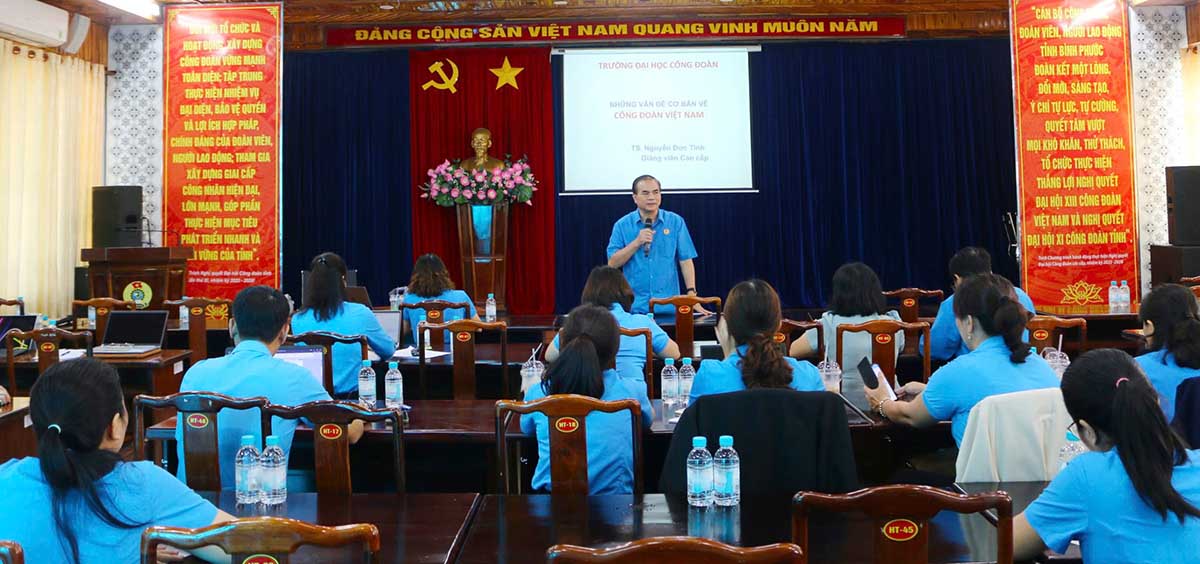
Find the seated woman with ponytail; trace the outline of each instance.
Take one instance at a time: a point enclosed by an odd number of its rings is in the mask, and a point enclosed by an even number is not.
[[[147,527],[159,525],[195,528],[231,520],[231,516],[212,505],[166,471],[147,461],[123,462],[119,452],[124,441],[128,418],[117,373],[112,367],[89,358],[58,363],[40,376],[31,390],[30,413],[38,444],[38,456],[11,460],[0,466],[0,489],[4,496],[5,509],[0,512],[0,538],[21,543],[29,563],[85,563],[98,562],[132,564],[139,562],[141,532]],[[220,550],[210,546],[194,554],[212,562],[228,561],[228,557]]]
[[[882,386],[866,390],[873,410],[894,422],[924,428],[939,421],[952,420],[951,432],[957,444],[961,444],[971,409],[982,400],[990,396],[1029,390],[1057,387],[1059,382],[1056,372],[1022,339],[1030,313],[1018,302],[1012,283],[1001,276],[989,273],[969,277],[958,286],[953,304],[956,327],[970,352],[956,358],[935,372],[927,384],[912,382],[903,386],[903,395],[914,398],[910,401],[891,401]]]
[[[1200,315],[1195,297],[1189,288],[1175,284],[1166,284],[1157,287],[1143,299],[1139,312],[1148,352],[1135,359],[1159,395],[1160,404],[1168,422],[1174,419],[1176,388],[1186,379],[1200,376]]]
[[[612,364],[619,347],[619,335],[616,320],[607,308],[596,306],[579,306],[570,312],[560,334],[564,343],[558,357],[544,374],[542,383],[531,387],[525,392],[524,401],[530,401],[550,395],[565,394],[583,395],[605,401],[636,399],[641,405],[643,425],[648,428],[655,417],[644,382],[621,378],[615,369],[603,368]],[[612,413],[593,413],[586,418],[589,491],[591,495],[614,494],[628,494],[633,492],[633,465],[631,428],[629,416],[626,412]],[[538,442],[538,462],[532,480],[532,489],[549,491],[551,483],[548,421],[545,415],[536,413],[521,416],[520,424],[523,432],[536,435]]]
[[[1066,409],[1074,421],[1074,431],[1089,451],[1073,458],[1034,502],[1014,520],[1014,554],[1019,559],[1035,557],[1047,547],[1059,553],[1065,552],[1071,540],[1080,542],[1084,563],[1129,563],[1136,562],[1173,563],[1200,563],[1200,453],[1190,450],[1169,426],[1158,404],[1158,394],[1127,353],[1109,348],[1087,352],[1070,365],[1062,378],[1061,389]]]
[[[782,317],[779,297],[773,287],[763,280],[754,279],[738,283],[729,293],[725,302],[724,312],[716,330],[718,339],[726,355],[722,362],[709,360],[702,363],[691,389],[688,404],[705,395],[739,391],[751,388],[789,388],[799,391],[825,391],[824,385],[816,369],[811,363],[801,362],[786,356],[781,348],[773,339],[780,326]]]

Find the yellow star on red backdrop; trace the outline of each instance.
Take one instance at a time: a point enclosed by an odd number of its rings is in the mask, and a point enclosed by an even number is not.
[[[525,69],[522,67],[512,67],[506,56],[501,67],[488,70],[498,77],[496,88],[497,90],[506,85],[510,85],[515,89],[520,89],[515,79],[517,75]]]

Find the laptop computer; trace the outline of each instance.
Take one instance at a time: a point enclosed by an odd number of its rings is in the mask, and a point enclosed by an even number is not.
[[[0,315],[0,336],[2,336],[10,330],[15,329],[26,332],[33,330],[37,319],[37,315]],[[17,339],[14,344],[13,354],[18,355],[26,353],[30,351],[32,346],[31,340],[27,340]],[[0,343],[0,346],[8,346],[4,343]]]
[[[284,346],[279,348],[274,356],[283,361],[300,366],[308,370],[319,385],[323,385],[323,348],[318,346]]]
[[[387,310],[385,311],[374,311],[375,316],[385,331],[395,344],[399,345],[402,328],[403,312]]]
[[[168,312],[163,310],[120,311],[113,310],[108,317],[103,343],[92,351],[97,355],[146,355],[160,350],[164,339],[167,324]]]
[[[371,309],[372,304],[366,287],[362,286],[346,286],[346,301],[361,304]]]

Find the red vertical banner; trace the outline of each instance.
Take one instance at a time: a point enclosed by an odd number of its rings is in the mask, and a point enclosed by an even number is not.
[[[1013,50],[1019,191],[1022,231],[1022,284],[1040,310],[1055,313],[1098,313],[1108,311],[1108,288],[1111,281],[1128,281],[1134,303],[1138,302],[1139,270],[1134,174],[1128,24],[1125,2],[1116,0],[1012,0],[1010,16]]]
[[[165,89],[165,129],[163,219],[166,242],[176,235],[179,245],[194,247],[195,257],[190,261],[186,290],[189,296],[232,299],[238,290],[251,284],[279,285],[279,219],[281,59],[282,3],[214,6],[170,6],[166,8],[164,73]]]

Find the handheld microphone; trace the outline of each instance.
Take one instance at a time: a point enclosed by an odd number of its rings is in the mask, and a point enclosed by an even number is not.
[[[643,223],[645,228],[651,229],[653,225],[653,220],[650,218],[644,218]],[[644,257],[648,258],[650,253],[650,243],[645,243],[643,246]]]

